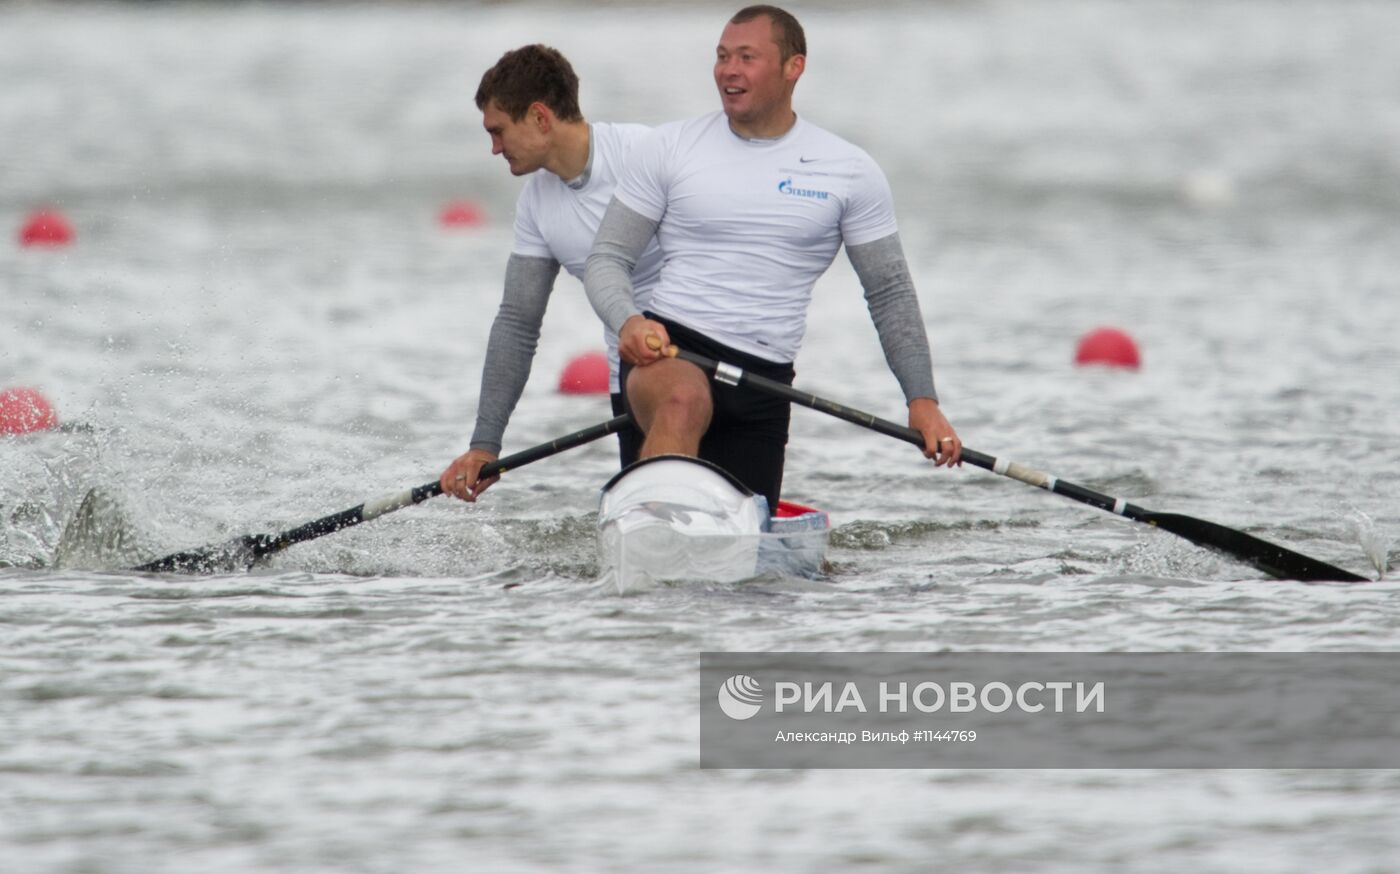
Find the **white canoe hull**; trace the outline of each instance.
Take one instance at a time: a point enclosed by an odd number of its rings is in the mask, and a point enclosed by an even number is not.
[[[620,592],[643,590],[664,582],[697,581],[730,583],[761,576],[815,576],[822,571],[830,522],[823,512],[781,501],[777,515],[770,515],[764,497],[754,495],[718,467],[682,455],[646,459],[628,468],[603,487],[598,518],[598,548],[604,579],[610,579]]]

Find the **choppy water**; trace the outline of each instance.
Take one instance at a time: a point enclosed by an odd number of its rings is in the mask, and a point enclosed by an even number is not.
[[[712,108],[708,58],[728,5],[652,9],[585,5],[303,6],[0,4],[0,224],[15,229],[28,208],[57,203],[75,220],[79,242],[63,251],[0,249],[0,384],[41,387],[68,429],[0,444],[0,868],[22,872],[678,870],[1390,871],[1399,852],[1397,772],[699,772],[695,674],[700,650],[1377,650],[1400,644],[1400,599],[1392,582],[1356,587],[1273,583],[1171,537],[979,471],[933,472],[908,447],[804,410],[796,412],[785,494],[831,511],[835,572],[827,579],[684,587],[619,598],[596,582],[592,513],[616,455],[607,441],[510,473],[477,508],[439,500],[291,549],[252,573],[173,581],[122,572],[138,558],[293,525],[430,479],[465,445],[518,184],[490,154],[469,99],[481,71],[505,49],[536,39],[560,45],[579,67],[591,118],[657,122]],[[1371,576],[1397,532],[1400,143],[1400,7],[1385,2],[1019,2],[802,9],[812,51],[798,110],[869,148],[890,176],[934,343],[944,403],[968,444],[1151,507],[1213,519]],[[848,268],[839,263],[818,288],[798,384],[893,419],[901,409]],[[553,393],[563,363],[600,343],[576,284],[561,280],[535,373],[508,435],[508,452],[608,418],[605,401]],[[1096,324],[1118,324],[1139,339],[1146,366],[1136,374],[1072,368],[1074,340]],[[117,535],[76,543],[64,534],[81,501],[95,490]],[[494,220],[476,232],[443,232],[435,213],[455,197],[477,198]]]

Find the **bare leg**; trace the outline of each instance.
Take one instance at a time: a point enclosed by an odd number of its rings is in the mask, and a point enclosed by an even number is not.
[[[626,386],[628,400],[638,425],[647,434],[640,452],[641,459],[666,454],[697,456],[701,439],[710,424],[713,407],[707,378],[699,368],[687,362],[667,358],[647,366],[633,368],[629,373]]]

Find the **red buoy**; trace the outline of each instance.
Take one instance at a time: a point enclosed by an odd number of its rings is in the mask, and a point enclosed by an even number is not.
[[[19,387],[14,387],[0,390],[0,436],[9,436],[26,434],[42,430],[49,430],[58,427],[58,420],[48,400],[40,393],[34,389]]]
[[[486,220],[485,212],[476,204],[467,200],[456,200],[445,204],[439,214],[439,224],[445,228],[465,228],[478,227],[484,224]]]
[[[1074,360],[1077,365],[1095,364],[1132,369],[1140,368],[1140,357],[1137,345],[1129,335],[1119,329],[1111,327],[1100,327],[1086,334],[1080,339]]]
[[[26,219],[19,232],[19,241],[22,246],[63,246],[72,242],[74,234],[72,226],[60,211],[49,209],[33,211]]]
[[[560,376],[558,388],[559,392],[566,394],[605,394],[609,392],[609,364],[606,354],[602,352],[592,352],[579,355],[569,361]]]

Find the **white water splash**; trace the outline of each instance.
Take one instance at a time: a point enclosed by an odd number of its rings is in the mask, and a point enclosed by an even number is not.
[[[54,566],[58,568],[99,570],[129,567],[139,562],[144,552],[136,527],[117,498],[101,489],[94,488],[86,494],[74,516],[64,528],[54,549]]]
[[[1384,579],[1388,566],[1388,559],[1393,539],[1381,531],[1372,518],[1358,509],[1352,509],[1349,514],[1357,541],[1362,547],[1367,557],[1382,579]]]

